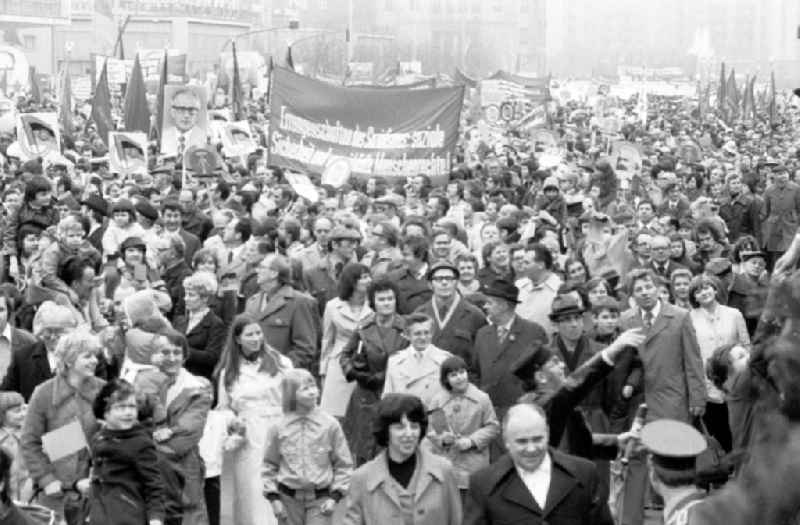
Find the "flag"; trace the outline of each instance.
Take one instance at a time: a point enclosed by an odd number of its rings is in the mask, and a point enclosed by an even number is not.
[[[104,62],[103,68],[95,89],[92,105],[91,117],[96,126],[98,134],[103,142],[108,146],[109,135],[109,131],[113,129],[113,124],[111,112],[111,100],[107,77],[107,62]]]
[[[292,48],[290,44],[287,48],[286,61],[286,63],[287,67],[293,71],[295,69],[293,60],[292,55]]]
[[[769,103],[769,116],[770,126],[774,126],[777,122],[777,106],[776,97],[775,80],[774,71],[772,71],[771,74],[770,92]]]
[[[157,93],[155,117],[156,115],[156,120],[151,127],[150,138],[160,138],[160,132],[163,120],[164,104],[164,89],[167,83],[168,77],[168,61],[167,52],[165,49],[162,62]]]
[[[268,105],[270,102],[270,96],[272,84],[272,73],[274,69],[274,61],[272,56],[270,53],[267,72],[268,85],[267,83],[266,100]]]
[[[742,109],[744,119],[756,119],[756,112],[754,92],[754,88],[756,76],[754,74],[746,83],[742,104],[743,110]]]
[[[725,64],[723,61],[721,64],[720,77],[718,89],[717,94],[717,108],[720,113],[724,118],[725,111],[726,97],[726,83],[725,68]]]
[[[242,106],[243,104],[242,96],[243,97],[238,61],[235,42],[232,42],[233,70],[230,93],[230,97],[232,106],[232,111],[233,119],[237,121],[244,119]]]
[[[700,81],[699,80],[697,84],[698,104],[698,118],[702,121],[704,117],[706,111],[707,99],[704,100],[704,96],[705,94]]]
[[[63,135],[65,139],[73,140],[74,130],[72,115],[72,96],[71,79],[69,71],[69,61],[64,64],[60,81],[59,104],[59,110],[58,114],[59,120],[59,124],[63,131]]]
[[[150,126],[150,121],[151,117],[146,96],[146,90],[140,63],[138,53],[134,60],[133,68],[126,88],[124,104],[125,131],[137,131],[148,133]]]
[[[739,98],[739,92],[736,85],[735,70],[736,69],[732,68],[726,86],[726,97],[727,95],[726,106],[729,120],[733,120],[738,117],[740,103]]]
[[[29,66],[29,73],[30,93],[31,99],[36,103],[41,103],[41,95],[39,86],[38,82],[36,78],[36,68],[33,66]]]

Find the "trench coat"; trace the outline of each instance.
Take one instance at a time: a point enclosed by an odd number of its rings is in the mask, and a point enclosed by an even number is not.
[[[260,323],[267,344],[289,357],[295,367],[308,369],[315,373],[313,366],[318,358],[318,345],[320,322],[315,302],[311,297],[295,290],[289,285],[284,285],[263,303],[266,293],[262,291],[250,297],[246,303],[245,312],[253,316]]]
[[[372,312],[371,308],[365,303],[358,315],[353,312],[347,302],[337,297],[329,301],[325,307],[323,318],[323,333],[321,349],[319,374],[324,378],[320,403],[320,407],[331,415],[338,417],[344,417],[351,396],[356,384],[348,382],[343,373],[339,361],[342,351],[352,337],[353,333],[360,324],[371,316]]]
[[[206,418],[212,404],[212,388],[210,383],[202,377],[191,375],[184,368],[180,373],[185,375],[183,387],[177,395],[166,404],[167,417],[164,425],[173,431],[170,439],[157,444],[157,448],[169,461],[180,469],[184,477],[183,500],[183,525],[202,525],[208,523],[203,492],[205,470],[198,445],[205,427]]]
[[[342,424],[355,464],[360,465],[372,459],[379,450],[369,425],[363,423],[366,421],[372,421],[383,389],[387,362],[390,356],[407,347],[408,343],[403,334],[405,326],[404,317],[395,314],[391,326],[386,329],[380,329],[376,324],[374,315],[361,325],[341,352],[339,363],[346,380],[357,384],[351,396]]]
[[[78,420],[88,443],[99,428],[92,410],[93,401],[105,382],[101,379],[92,376],[86,380],[80,390],[76,390],[66,382],[64,376],[59,374],[37,386],[31,397],[23,428],[21,439],[22,457],[36,486],[42,489],[55,480],[61,481],[63,487],[70,487],[78,480],[88,477],[90,464],[90,455],[88,447],[62,458],[51,462],[43,448],[42,435]],[[41,504],[55,511],[59,514],[63,513],[64,496],[48,497],[42,493],[39,498]]]
[[[689,423],[690,419],[689,409],[705,407],[706,393],[704,368],[694,329],[688,312],[672,305],[662,302],[659,314],[654,320],[643,344],[639,347],[638,352],[643,364],[645,402],[648,406],[647,422],[664,417]],[[640,308],[636,307],[623,313],[620,320],[620,327],[622,331],[633,328],[641,328],[643,324]]]
[[[453,465],[459,489],[468,489],[469,475],[489,465],[490,460],[489,445],[499,434],[500,426],[489,396],[470,383],[465,394],[456,394],[449,390],[435,397],[430,409],[428,437],[431,443],[433,452],[450,460]],[[454,446],[442,446],[440,436],[445,432],[451,432],[456,438],[463,437],[469,438],[475,445],[468,450],[459,452]]]
[[[763,197],[764,201],[760,216],[762,223],[762,241],[765,249],[772,252],[785,251],[789,247],[800,224],[800,186],[789,181],[784,188],[780,188],[776,185],[772,185],[765,190]]]
[[[434,397],[445,391],[439,381],[441,364],[448,358],[453,355],[430,344],[423,352],[422,358],[418,360],[416,356],[417,352],[413,347],[409,347],[391,356],[388,360],[383,395],[391,393],[401,393],[415,395],[421,399],[428,411],[430,408]]]
[[[356,470],[350,479],[350,490],[346,500],[346,511],[341,525],[462,525],[461,499],[451,464],[445,459],[420,449],[417,453],[417,466],[409,487],[414,487],[413,491],[407,491],[400,486],[389,473],[387,453],[383,452],[373,459]],[[404,492],[413,492],[413,500],[409,505],[401,495]]]

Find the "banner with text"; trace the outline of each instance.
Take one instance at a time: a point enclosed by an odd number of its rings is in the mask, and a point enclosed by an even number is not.
[[[298,171],[322,173],[332,163],[348,162],[351,173],[358,176],[406,177],[424,173],[441,182],[448,175],[458,136],[458,129],[464,86],[430,89],[340,87],[302,76],[282,67],[273,71],[272,82],[269,150],[271,163]]]

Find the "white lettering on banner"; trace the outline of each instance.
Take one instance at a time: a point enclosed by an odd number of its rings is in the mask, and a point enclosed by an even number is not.
[[[322,141],[343,146],[367,149],[377,149],[381,150],[402,149],[400,150],[443,148],[445,144],[445,133],[441,129],[429,130],[394,133],[389,130],[384,133],[377,133],[371,127],[364,131],[358,129],[352,130],[344,127],[338,122],[334,125],[328,123],[316,122],[292,114],[286,106],[281,106],[280,129],[303,136],[305,138]]]
[[[280,133],[273,132],[271,139],[270,150],[272,154],[305,164],[310,170],[323,171],[330,159],[343,157],[348,158],[353,173],[365,173],[382,176],[393,177],[406,177],[415,175],[419,173],[427,173],[434,176],[445,175],[449,172],[450,153],[440,156],[432,153],[423,157],[408,157],[406,153],[398,157],[390,157],[386,155],[386,151],[352,152],[335,151],[327,146],[317,148],[309,142],[303,142],[303,138],[297,138]]]

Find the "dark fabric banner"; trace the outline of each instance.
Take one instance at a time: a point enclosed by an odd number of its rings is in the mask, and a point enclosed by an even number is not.
[[[284,68],[275,68],[271,80],[271,107],[269,149],[271,164],[303,172],[322,173],[329,167],[345,163],[351,174],[359,176],[407,177],[423,173],[439,180],[447,176],[458,138],[458,131],[464,86],[430,89],[340,87],[300,75]]]

